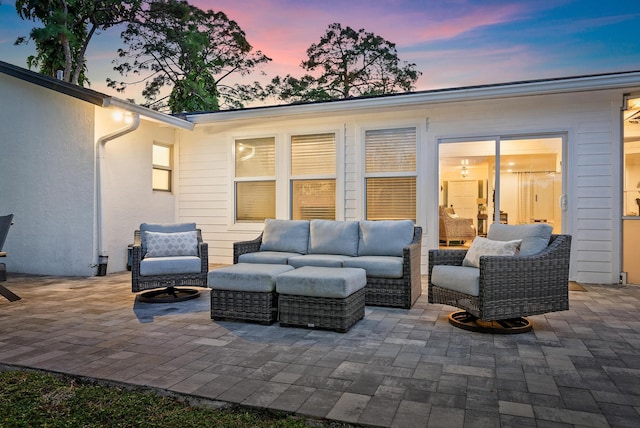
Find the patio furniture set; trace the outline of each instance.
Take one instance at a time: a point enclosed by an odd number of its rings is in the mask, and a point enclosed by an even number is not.
[[[211,291],[211,318],[217,320],[248,321],[269,324],[279,321],[282,326],[328,329],[346,333],[364,314],[365,304],[409,309],[421,294],[421,249],[422,229],[409,220],[380,221],[280,220],[267,219],[261,235],[254,240],[233,243],[234,265],[208,271],[208,248],[194,222],[174,225],[144,224],[135,233],[132,268],[132,292],[154,293],[149,302],[161,292],[170,301],[175,301],[185,289],[178,286],[210,287]],[[454,306],[464,311],[450,315],[452,325],[471,330],[499,333],[530,331],[531,325],[524,316],[568,309],[568,277],[571,237],[567,235],[552,235],[552,227],[546,224],[514,225],[493,224],[487,238],[476,237],[468,250],[429,250],[429,302]],[[168,287],[158,293],[158,287]]]

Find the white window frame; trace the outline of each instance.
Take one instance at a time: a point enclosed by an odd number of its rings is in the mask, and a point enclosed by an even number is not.
[[[362,127],[360,132],[361,140],[360,142],[361,146],[361,162],[359,163],[361,171],[361,196],[361,219],[368,219],[367,206],[367,179],[372,178],[392,178],[413,177],[416,181],[416,193],[414,201],[415,205],[415,220],[417,224],[420,220],[419,198],[421,184],[419,179],[420,161],[420,146],[421,134],[423,131],[422,127],[416,122],[389,123],[374,126]],[[415,167],[414,171],[385,172],[366,172],[366,135],[368,131],[379,131],[397,129],[405,129],[414,127],[416,136],[415,145]]]
[[[173,193],[173,176],[174,150],[173,145],[157,142],[152,142],[152,175],[155,170],[162,171],[166,171],[169,173],[168,184],[167,189],[154,187],[153,178],[152,179],[152,191],[164,192]],[[169,149],[169,165],[161,165],[154,162],[153,150],[155,146]]]

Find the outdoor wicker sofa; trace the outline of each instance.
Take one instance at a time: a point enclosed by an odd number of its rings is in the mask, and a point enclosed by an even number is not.
[[[202,241],[201,230],[196,228],[195,223],[161,224],[144,223],[134,233],[134,242],[132,250],[132,262],[131,266],[132,278],[132,292],[136,293],[147,290],[183,286],[207,287],[208,261],[208,244]],[[160,253],[152,253],[149,247],[149,239],[152,235],[158,242],[154,250]]]
[[[430,303],[444,304],[463,309],[471,316],[483,321],[511,320],[533,315],[569,309],[568,281],[571,246],[571,235],[551,234],[549,225],[493,225],[489,232],[489,238],[506,242],[518,237],[511,231],[526,230],[530,231],[546,227],[549,235],[541,237],[537,236],[539,248],[525,247],[526,238],[522,242],[520,253],[516,255],[476,255],[478,259],[478,267],[470,266],[466,258],[469,250],[429,250],[429,268],[428,297]]]
[[[411,220],[381,221],[282,220],[266,219],[264,232],[254,240],[233,243],[234,263],[265,263],[288,264],[295,267],[308,266],[331,267],[357,267],[365,269],[367,282],[365,289],[366,305],[410,308],[422,292],[421,283],[421,250],[422,228],[413,224]],[[298,227],[298,234],[291,234],[292,239],[286,240],[286,234]],[[278,233],[285,239],[274,239]],[[292,245],[294,241],[302,242],[302,245]],[[269,235],[265,243],[265,234]]]

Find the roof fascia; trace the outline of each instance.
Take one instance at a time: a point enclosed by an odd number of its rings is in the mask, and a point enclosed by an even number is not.
[[[291,104],[280,106],[271,106],[262,108],[205,113],[187,114],[187,120],[196,124],[203,124],[248,119],[309,115],[309,114],[336,113],[357,109],[375,109],[418,105],[494,99],[540,95],[629,88],[640,88],[640,71],[625,73],[577,77],[573,78],[544,80],[458,88],[430,90],[406,94],[397,94],[388,96],[332,101],[322,103],[300,104]]]
[[[57,79],[1,61],[0,62],[0,72],[16,78],[36,85],[92,104],[102,108],[113,107],[139,114],[143,118],[153,121],[184,129],[191,130],[194,128],[194,124],[186,120],[137,105],[137,104],[114,97],[86,88]]]

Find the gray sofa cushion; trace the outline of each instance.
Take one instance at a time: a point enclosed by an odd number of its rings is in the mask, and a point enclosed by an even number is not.
[[[366,283],[366,275],[364,270],[360,269],[317,267],[306,266],[283,273],[276,277],[276,291],[281,294],[286,294],[300,296],[320,297],[331,298],[344,298],[365,287]]]
[[[360,257],[349,258],[343,262],[343,267],[361,268],[366,270],[368,276],[371,276],[387,278],[401,278],[403,275],[403,261],[402,257],[384,256],[358,256]]]
[[[410,244],[413,238],[414,230],[414,223],[410,220],[386,220],[382,221],[359,221],[360,233],[358,251],[358,256],[402,256],[403,248]]]
[[[356,256],[358,252],[359,226],[357,221],[312,220],[310,223],[309,250],[309,254],[330,254],[352,256]]]
[[[184,256],[180,257],[154,257],[144,258],[140,263],[140,276],[149,276],[173,274],[198,273],[201,272],[201,260],[199,257],[191,256]]]
[[[542,251],[548,246],[552,232],[552,226],[546,223],[539,223],[518,225],[498,224],[492,224],[489,229],[487,238],[492,240],[507,241],[522,239],[523,241],[520,247],[519,256],[528,256],[536,254]]]
[[[258,252],[246,253],[239,256],[238,261],[240,263],[253,263],[276,264],[287,264],[289,258],[295,256],[299,256],[299,253],[286,252],[268,251],[260,251]]]
[[[434,285],[451,290],[471,295],[477,297],[479,294],[479,283],[480,269],[472,267],[445,265],[437,265],[433,267],[430,280]]]
[[[290,257],[288,260],[288,264],[296,268],[306,266],[329,267],[342,268],[344,260],[349,259],[349,256],[328,254],[308,254],[306,255],[301,255]]]
[[[288,252],[306,254],[308,250],[309,240],[309,220],[282,220],[266,219],[261,244],[260,251],[271,251]]]
[[[208,287],[213,289],[252,292],[273,292],[275,289],[275,279],[279,274],[295,269],[291,266],[279,264],[257,264],[240,263],[233,265],[213,270],[208,273]]]

